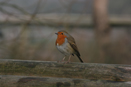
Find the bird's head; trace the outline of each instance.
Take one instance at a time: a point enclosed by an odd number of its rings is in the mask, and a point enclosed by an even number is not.
[[[56,33],[55,33],[58,37],[65,38],[70,36],[66,31],[62,30],[60,31],[59,31]]]

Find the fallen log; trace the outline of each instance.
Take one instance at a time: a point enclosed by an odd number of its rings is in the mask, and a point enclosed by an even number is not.
[[[110,64],[106,64],[88,63],[66,63],[68,64],[54,62],[42,61],[23,60],[18,60],[4,59],[0,59],[0,75],[18,75],[35,76],[44,76],[49,77],[72,78],[90,79],[91,80],[101,80],[118,81],[131,81],[131,65],[124,65]]]
[[[92,80],[82,79],[66,78],[58,78],[46,77],[42,77],[26,76],[21,76],[5,75],[0,75],[0,87],[131,87],[131,82],[119,82],[98,80]]]

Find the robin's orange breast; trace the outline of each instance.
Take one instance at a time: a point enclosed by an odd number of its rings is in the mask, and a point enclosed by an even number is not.
[[[58,45],[62,45],[65,41],[66,36],[64,35],[58,35],[56,42],[56,46],[58,43]]]
[[[58,45],[62,45],[65,41],[65,39],[61,38],[57,38],[56,42],[56,46],[58,43]]]

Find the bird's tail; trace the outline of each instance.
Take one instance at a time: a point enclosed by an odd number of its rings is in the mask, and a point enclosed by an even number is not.
[[[82,64],[83,62],[83,61],[80,56],[77,56],[81,62]]]

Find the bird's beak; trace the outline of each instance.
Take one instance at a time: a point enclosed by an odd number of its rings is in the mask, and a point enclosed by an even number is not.
[[[58,33],[54,33],[57,35],[58,35]]]

